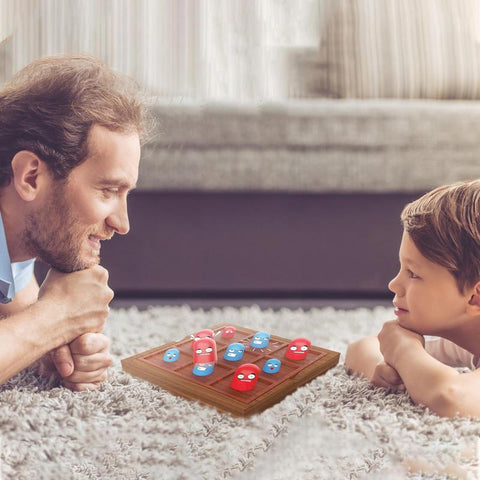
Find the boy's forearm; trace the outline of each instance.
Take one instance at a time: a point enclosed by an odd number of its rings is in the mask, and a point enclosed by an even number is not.
[[[458,413],[458,401],[452,393],[451,386],[455,383],[458,378],[459,374],[456,370],[440,362],[428,354],[421,345],[411,345],[398,354],[392,362],[392,365],[400,375],[409,394],[415,403],[424,405],[441,416],[453,416]]]
[[[345,364],[348,369],[371,380],[376,367],[379,363],[383,361],[383,357],[380,351],[379,343],[376,336],[366,337],[349,345],[346,354]]]

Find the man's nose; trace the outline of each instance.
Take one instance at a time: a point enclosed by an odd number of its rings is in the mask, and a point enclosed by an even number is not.
[[[130,226],[126,201],[122,202],[108,218],[107,223],[116,233],[124,235],[128,233],[130,229]]]

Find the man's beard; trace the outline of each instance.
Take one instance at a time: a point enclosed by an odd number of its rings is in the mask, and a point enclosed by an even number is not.
[[[82,247],[88,236],[85,227],[81,227],[75,217],[74,210],[66,198],[65,193],[64,183],[55,184],[51,195],[45,207],[40,210],[31,213],[26,217],[23,238],[24,244],[31,255],[40,259],[52,267],[62,272],[69,273],[75,271],[82,270],[100,262],[100,256],[92,250],[92,258],[87,261],[81,258]]]

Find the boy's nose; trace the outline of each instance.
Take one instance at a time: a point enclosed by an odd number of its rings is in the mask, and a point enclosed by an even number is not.
[[[389,290],[397,295],[399,295],[401,292],[401,286],[399,280],[399,275],[397,275],[389,282],[388,286]]]

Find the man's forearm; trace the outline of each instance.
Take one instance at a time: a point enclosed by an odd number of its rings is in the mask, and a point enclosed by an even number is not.
[[[12,302],[5,304],[0,304],[0,317],[4,317],[12,315],[20,312],[24,310],[28,307],[36,302],[38,298],[39,288],[36,278],[33,275],[28,285],[16,294]]]
[[[55,317],[54,307],[40,302],[33,305],[0,321],[0,384],[4,382],[39,359],[49,351],[59,346],[63,343],[62,331]]]

